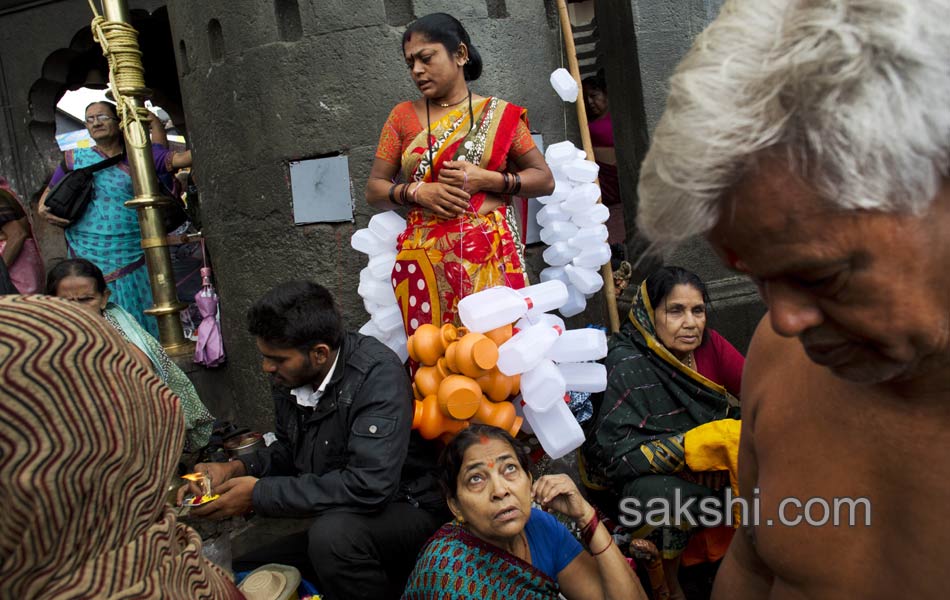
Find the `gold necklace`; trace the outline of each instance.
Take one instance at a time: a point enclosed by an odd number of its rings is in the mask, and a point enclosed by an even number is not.
[[[688,353],[684,361],[683,361],[686,366],[691,369],[694,369],[693,362],[693,356],[691,351],[690,353]]]
[[[435,102],[439,107],[446,108],[451,107],[460,104],[470,97],[470,92],[468,92],[465,97],[458,101],[454,103],[447,103]]]

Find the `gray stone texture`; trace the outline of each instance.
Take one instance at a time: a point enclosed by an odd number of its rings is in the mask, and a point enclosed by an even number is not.
[[[256,347],[245,330],[245,312],[271,286],[290,278],[308,278],[321,282],[336,294],[349,327],[357,328],[368,318],[356,290],[365,257],[350,248],[349,237],[375,213],[362,196],[382,125],[394,104],[417,97],[400,51],[405,22],[434,10],[458,13],[484,60],[484,75],[471,86],[481,94],[495,94],[528,108],[532,126],[550,143],[567,137],[567,108],[548,87],[548,74],[559,65],[560,31],[550,28],[543,3],[508,2],[508,18],[491,18],[485,0],[469,2],[380,0],[299,2],[302,35],[297,42],[279,42],[273,2],[214,0],[202,2],[174,1],[168,7],[175,48],[187,47],[189,72],[179,71],[186,118],[195,153],[195,170],[202,193],[202,214],[220,294],[228,365],[221,370],[221,383],[234,389],[235,407],[213,407],[218,413],[239,416],[242,422],[268,428],[271,422],[271,406]],[[336,153],[348,155],[355,217],[354,223],[294,226],[288,162]],[[220,23],[225,53],[219,64],[211,61],[207,24],[214,18]],[[492,2],[492,14],[500,14],[499,2]]]
[[[650,135],[664,111],[669,79],[695,38],[718,13],[722,0],[596,0],[597,20],[600,29],[615,137],[620,184],[624,201],[628,254],[641,258],[633,281],[648,274],[661,264],[677,265],[696,271],[708,285],[713,302],[711,324],[744,352],[756,324],[765,311],[753,285],[746,278],[737,277],[722,266],[704,240],[691,240],[662,258],[643,255],[648,245],[636,231],[636,189],[640,167],[648,149]]]

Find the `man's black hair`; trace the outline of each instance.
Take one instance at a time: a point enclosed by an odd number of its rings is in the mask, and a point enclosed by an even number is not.
[[[334,350],[341,346],[344,334],[342,317],[332,295],[324,286],[308,281],[290,281],[278,285],[269,291],[250,308],[247,314],[248,331],[253,335],[272,345],[283,348],[294,348],[306,353],[318,343],[324,343]]]

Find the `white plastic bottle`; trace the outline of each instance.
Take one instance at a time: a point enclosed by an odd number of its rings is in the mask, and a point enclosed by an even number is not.
[[[578,267],[568,264],[563,267],[570,283],[586,296],[595,293],[600,290],[603,285],[603,278],[598,272],[588,268],[582,267]]]
[[[555,266],[562,266],[567,264],[580,253],[580,250],[570,245],[566,242],[558,242],[545,249],[542,256],[544,260],[548,265]]]
[[[388,280],[392,273],[395,263],[397,254],[394,252],[386,252],[370,257],[367,268],[374,279]]]
[[[521,331],[500,346],[497,367],[504,375],[514,375],[524,373],[536,367],[544,358],[550,348],[559,336],[561,332],[556,328],[544,323],[539,323]]]
[[[544,324],[550,327],[557,329],[561,332],[565,332],[566,328],[564,320],[551,313],[542,313],[536,314],[528,313],[523,318],[516,322],[514,326],[519,332],[537,324]]]
[[[595,203],[585,211],[572,213],[571,221],[580,228],[592,227],[606,222],[609,217],[609,208],[603,204]]]
[[[563,317],[568,318],[581,313],[586,309],[586,298],[584,294],[577,290],[575,286],[569,284],[568,289],[569,294],[568,301],[561,306],[559,310],[560,313]]]
[[[538,224],[542,227],[547,227],[556,222],[570,222],[571,216],[563,211],[561,207],[561,203],[555,203],[553,204],[548,204],[538,211],[536,218]]]
[[[393,331],[392,333],[383,343],[396,353],[399,357],[402,363],[405,363],[409,357],[407,345],[407,337],[404,330],[400,328]]]
[[[577,214],[581,214],[590,210],[595,206],[600,195],[600,189],[596,184],[589,183],[580,185],[571,190],[567,197],[562,203],[561,210],[572,217]]]
[[[585,438],[583,431],[566,403],[562,401],[553,404],[547,411],[537,411],[527,404],[522,407],[525,417],[546,453],[553,459],[559,458],[581,446]]]
[[[373,256],[385,252],[390,252],[394,250],[394,246],[382,239],[367,228],[356,230],[351,237],[351,246],[358,251]]]
[[[401,311],[398,304],[392,304],[379,308],[372,315],[372,320],[382,332],[388,336],[392,335],[392,332],[403,325]]]
[[[541,271],[539,274],[540,281],[545,282],[543,281],[557,280],[562,281],[566,285],[570,283],[563,266],[549,266]]]
[[[595,226],[578,229],[577,233],[569,240],[569,244],[580,249],[608,241],[609,233],[606,225],[599,224]]]
[[[586,248],[576,255],[572,260],[574,266],[583,267],[590,269],[597,269],[608,262],[611,257],[611,253],[610,246],[604,242],[599,244]]]
[[[559,68],[552,73],[550,77],[550,83],[562,100],[566,102],[576,102],[578,97],[579,89],[577,82],[565,68]]]
[[[591,328],[566,330],[556,341],[547,353],[547,358],[558,363],[573,363],[603,359],[608,351],[606,334],[599,329]]]
[[[559,203],[567,197],[572,188],[570,181],[565,178],[559,179],[555,178],[555,188],[551,195],[538,197],[537,200],[546,205]]]
[[[578,232],[578,228],[569,221],[555,221],[543,227],[540,233],[541,240],[546,244],[551,245],[557,242],[562,241],[566,242],[572,238]]]
[[[371,318],[357,331],[363,335],[373,337],[382,341],[387,337],[385,333],[381,331],[375,322]]]
[[[393,290],[392,286],[389,281],[371,280],[360,281],[358,289],[358,294],[365,300],[384,306],[397,303]]]
[[[394,246],[398,237],[406,228],[406,220],[394,211],[387,211],[375,215],[369,220],[368,229],[382,240]]]
[[[555,143],[547,147],[545,151],[545,161],[551,165],[557,165],[569,162],[576,157],[577,149],[572,142],[566,140],[561,142]]]
[[[536,367],[523,373],[521,377],[521,391],[524,401],[534,409],[538,411],[547,411],[555,402],[563,402],[567,387],[565,379],[558,367],[550,360],[542,360]]]
[[[606,367],[602,364],[594,362],[583,362],[579,363],[561,363],[556,366],[565,382],[566,389],[571,391],[596,393],[605,391],[607,386],[607,374]]]
[[[516,290],[502,286],[487,289],[463,298],[459,303],[458,308],[460,320],[471,331],[481,333],[515,322],[530,311],[536,313],[549,311],[559,307],[567,298],[568,293],[565,285],[559,281],[549,281],[529,286],[520,290]]]
[[[599,167],[596,162],[583,159],[575,159],[565,165],[564,168],[569,178],[573,181],[583,183],[591,183],[595,181],[599,171]]]
[[[527,312],[528,307],[524,299],[516,290],[504,286],[492,287],[463,298],[458,305],[460,320],[470,331],[482,333],[513,322],[517,320]]]
[[[567,286],[561,281],[552,280],[535,284],[522,289],[518,291],[524,298],[529,308],[526,314],[532,317],[557,309],[568,300],[568,293]]]

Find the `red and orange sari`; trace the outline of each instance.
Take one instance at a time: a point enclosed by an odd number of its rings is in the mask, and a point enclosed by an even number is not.
[[[457,305],[462,298],[480,290],[501,285],[519,289],[527,285],[522,262],[508,217],[506,205],[484,215],[478,214],[486,193],[480,192],[471,197],[469,211],[453,219],[441,218],[420,207],[411,208],[407,218],[408,227],[398,240],[398,253],[392,276],[395,294],[401,308],[406,332],[409,336],[423,323],[457,323]],[[527,125],[525,109],[492,97],[474,103],[471,116],[468,105],[455,109],[431,126],[431,141],[419,122],[409,102],[401,104],[394,109],[383,131],[377,156],[388,160],[386,148],[408,138],[406,131],[417,130],[408,143],[400,143],[400,163],[403,181],[437,181],[440,169],[447,160],[467,161],[487,170],[505,171],[509,156],[517,157],[534,147]]]

